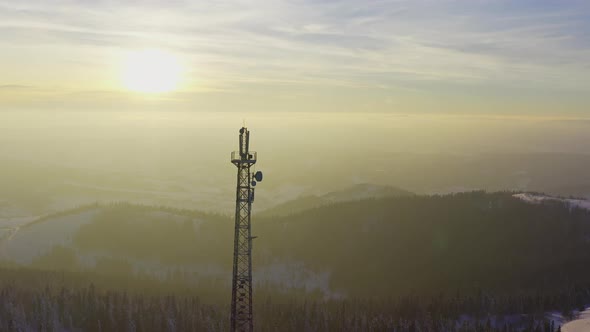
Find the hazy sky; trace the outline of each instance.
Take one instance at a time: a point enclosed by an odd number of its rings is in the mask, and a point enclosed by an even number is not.
[[[590,102],[590,2],[570,0],[408,0],[382,1],[360,0],[170,1],[0,1],[0,110],[41,109],[143,109],[280,111],[433,112],[584,115]],[[145,49],[154,50],[173,56],[181,68],[177,88],[167,93],[132,93],[122,77],[129,65],[129,55]]]

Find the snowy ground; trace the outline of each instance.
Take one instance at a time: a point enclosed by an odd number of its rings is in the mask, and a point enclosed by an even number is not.
[[[567,203],[571,208],[579,208],[583,209],[590,210],[590,200],[581,199],[565,198],[555,197],[547,195],[540,194],[526,193],[520,193],[512,196],[530,204],[540,204],[547,201],[554,201]]]
[[[492,327],[497,328],[501,328],[506,325],[512,326],[517,331],[521,331],[529,324],[532,317],[530,315],[522,314],[507,314],[505,315],[493,315],[482,317],[475,317],[468,315],[461,315],[457,321],[455,327],[457,330],[466,325],[473,325],[477,323],[485,324],[489,321]],[[554,327],[562,326],[567,320],[560,312],[547,312],[544,318],[553,323]],[[544,323],[541,320],[533,318],[538,323]],[[573,331],[577,332],[579,331],[575,330]],[[586,331],[590,331],[590,330],[583,330]]]
[[[587,309],[579,314],[578,319],[569,322],[562,326],[562,332],[586,332],[590,331],[590,306]]]
[[[3,256],[9,257],[14,261],[23,264],[29,264],[36,258],[45,254],[57,245],[68,246],[72,242],[72,237],[79,228],[79,227],[92,221],[98,210],[91,210],[80,213],[53,218],[50,221],[40,222],[29,227],[17,227],[13,228],[13,233],[2,243],[2,252]]]

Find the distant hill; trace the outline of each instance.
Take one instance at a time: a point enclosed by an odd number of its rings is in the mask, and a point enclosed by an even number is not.
[[[348,202],[366,199],[374,199],[388,197],[396,197],[411,196],[415,194],[409,191],[391,186],[387,186],[371,184],[356,184],[356,185],[337,191],[330,192],[322,195],[308,195],[283,203],[262,211],[257,215],[262,216],[283,216],[322,206],[342,202]]]
[[[546,189],[548,190],[546,191],[552,194],[569,197],[570,196],[578,197],[582,197],[590,199],[590,184],[586,183],[579,183],[570,185],[562,186],[557,186]]]
[[[590,154],[545,153],[471,154],[439,153],[391,153],[385,152],[370,156],[350,158],[349,154],[344,155],[311,155],[303,159],[293,160],[290,153],[274,151],[272,158],[260,162],[261,170],[272,170],[258,189],[255,212],[277,212],[282,215],[326,204],[319,194],[354,183],[357,173],[368,183],[389,183],[418,194],[448,193],[478,189],[492,191],[509,190],[542,192],[564,196],[590,197]],[[42,157],[45,153],[35,153],[29,158],[4,155],[0,159],[0,228],[15,218],[37,216],[95,202],[123,201],[151,205],[159,205],[217,212],[232,211],[235,195],[235,178],[231,174],[236,171],[231,164],[217,155],[211,155],[211,167],[203,165],[203,156],[181,155],[190,159],[178,159],[177,150],[173,149],[169,158],[158,157],[154,162],[145,162],[135,166],[136,160],[124,152],[108,158],[78,160],[79,154],[71,155],[69,159],[57,158],[60,154],[47,153],[60,162],[51,162]],[[90,147],[85,151],[91,159],[101,155],[91,153]],[[298,196],[301,202],[286,202]],[[167,168],[160,168],[159,162],[168,163]],[[147,161],[159,154],[145,155]],[[287,206],[272,207],[285,201]],[[195,164],[204,167],[195,172]],[[29,148],[39,148],[38,143]],[[346,166],[340,163],[346,159]]]
[[[537,287],[550,281],[581,280],[590,276],[590,269],[582,268],[590,265],[590,213],[563,202],[549,200],[530,205],[509,193],[493,193],[474,192],[442,196],[421,196],[390,198],[335,204],[275,220],[280,225],[264,228],[258,224],[256,233],[260,236],[257,254],[261,253],[262,242],[274,259],[278,256],[284,260],[305,258],[306,262],[315,269],[330,267],[332,287],[358,293],[395,293],[418,289],[434,291],[447,288],[462,287],[470,288],[487,287]]]
[[[519,289],[542,287],[564,287],[578,281],[585,282],[590,279],[590,212],[557,200],[541,200],[531,204],[509,193],[473,192],[442,196],[402,196],[334,203],[287,216],[257,217],[253,220],[253,234],[257,236],[254,246],[255,281],[261,284],[321,293],[330,296],[352,295],[363,296],[402,294],[410,292],[437,292],[456,289],[475,290],[480,288]],[[143,273],[165,277],[186,278],[202,283],[208,280],[228,281],[230,276],[233,233],[233,220],[228,217],[183,210],[125,204],[93,206],[59,214],[19,228],[1,240],[4,257],[18,264],[47,269],[84,270],[93,269],[103,273],[120,274]]]

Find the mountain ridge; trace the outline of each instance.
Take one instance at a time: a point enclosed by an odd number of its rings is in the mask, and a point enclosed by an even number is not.
[[[256,213],[259,216],[283,216],[322,206],[342,202],[347,202],[366,199],[370,199],[388,197],[392,197],[411,196],[415,194],[407,190],[392,186],[369,184],[371,183],[360,183],[352,186],[318,195],[307,195],[282,203]]]
[[[533,204],[523,201],[512,192],[486,193],[482,191],[447,195],[388,197],[335,203],[280,217],[262,216],[253,219],[253,235],[259,236],[254,245],[253,261],[257,282],[280,287],[322,292],[325,296],[377,296],[387,294],[402,294],[418,289],[424,292],[435,292],[457,288],[466,289],[497,287],[508,289],[539,286],[548,282],[565,283],[590,277],[590,271],[585,264],[590,258],[590,212],[560,201],[548,200]],[[82,210],[49,218],[21,229],[3,246],[12,260],[21,265],[49,269],[82,270],[95,269],[105,273],[122,274],[137,273],[163,277],[178,272],[194,282],[210,280],[229,280],[233,238],[233,219],[228,216],[203,214],[196,211],[171,209],[129,204],[99,205],[91,215]],[[62,238],[51,238],[56,231]]]

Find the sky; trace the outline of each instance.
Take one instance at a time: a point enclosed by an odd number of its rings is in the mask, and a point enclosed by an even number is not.
[[[0,1],[0,110],[162,110],[275,112],[280,111],[335,112],[498,114],[502,115],[587,116],[590,103],[590,2],[573,0],[377,0],[153,1],[28,1]],[[135,92],[122,77],[132,62],[136,61],[143,50],[155,50],[174,57],[181,72],[174,90],[165,92]]]

